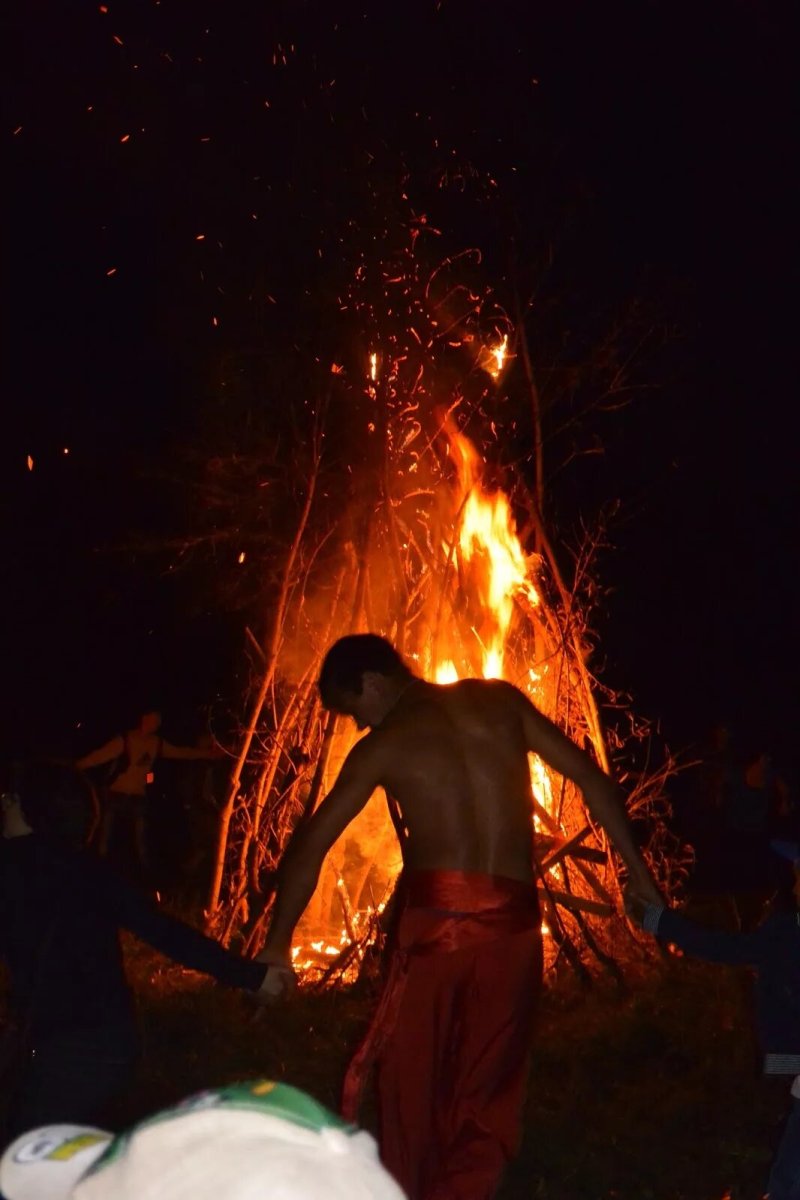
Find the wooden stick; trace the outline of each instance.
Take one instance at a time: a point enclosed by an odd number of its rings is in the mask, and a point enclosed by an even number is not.
[[[546,891],[541,886],[537,889],[540,897],[549,895],[555,903],[569,910],[577,912],[587,912],[598,916],[607,917],[612,916],[615,910],[612,904],[604,904],[582,897],[548,887]]]

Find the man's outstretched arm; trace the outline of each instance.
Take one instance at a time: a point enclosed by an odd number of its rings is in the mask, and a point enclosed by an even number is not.
[[[165,912],[112,872],[105,864],[86,858],[84,869],[105,912],[114,917],[118,924],[176,963],[186,968],[207,974],[225,985],[257,992],[265,980],[265,971],[263,966],[230,951],[185,922]]]
[[[215,758],[221,756],[216,747],[201,747],[177,746],[162,739],[161,746],[161,756],[165,759],[192,761]]]
[[[580,789],[587,808],[593,820],[603,827],[626,866],[629,874],[629,884],[646,902],[661,905],[663,900],[647,867],[634,837],[620,788],[590,757],[519,692],[527,750],[536,754],[549,766],[574,782]]]
[[[117,758],[123,753],[125,746],[123,735],[117,735],[103,746],[83,756],[75,761],[75,767],[79,770],[83,770],[110,762]]]
[[[264,948],[257,957],[259,961],[291,967],[291,942],[295,927],[313,895],[326,854],[347,826],[364,807],[375,789],[380,785],[380,770],[374,735],[369,735],[354,746],[344,763],[333,787],[310,818],[294,835],[278,869],[278,879],[273,911]]]

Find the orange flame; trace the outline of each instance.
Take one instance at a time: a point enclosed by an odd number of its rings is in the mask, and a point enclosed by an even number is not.
[[[509,338],[506,332],[496,344],[483,347],[479,361],[479,365],[497,382],[509,358],[508,345]]]
[[[484,617],[482,674],[486,678],[503,678],[506,641],[513,614],[515,595],[525,595],[531,604],[538,605],[541,599],[530,577],[531,563],[519,542],[509,502],[504,493],[487,491],[482,484],[482,463],[472,443],[454,429],[449,429],[452,452],[457,461],[461,518],[458,541],[463,561],[476,567],[475,580]]]
[[[439,567],[444,578],[449,574],[457,593],[468,592],[467,606],[453,605],[471,615],[459,626],[447,627],[424,672],[441,684],[453,683],[468,674],[480,674],[485,678],[505,678],[506,653],[517,603],[539,609],[542,600],[533,578],[540,567],[537,555],[527,555],[519,539],[509,497],[484,483],[484,464],[472,443],[451,424],[445,429],[456,470],[448,505],[453,517],[448,541],[442,542]],[[296,970],[320,974],[351,944],[353,934],[362,935],[383,905],[384,894],[390,890],[400,866],[400,851],[379,795],[374,798],[333,848],[315,896],[297,935],[301,943],[293,952]],[[532,794],[547,811],[553,810],[554,790],[546,765],[532,755],[530,771]],[[335,733],[326,783],[330,786],[353,742],[354,730],[343,726]],[[549,667],[528,665],[521,680],[517,669],[514,682],[540,703]],[[478,661],[468,661],[464,647],[478,645]],[[373,380],[377,375],[377,354],[370,355]],[[458,572],[452,570],[454,554],[458,560]]]

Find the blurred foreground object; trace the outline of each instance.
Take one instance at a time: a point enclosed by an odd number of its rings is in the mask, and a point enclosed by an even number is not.
[[[341,1120],[299,1089],[265,1080],[257,1080],[200,1093],[137,1124],[117,1137],[96,1129],[61,1124],[24,1133],[8,1147],[0,1163],[0,1190],[5,1200],[172,1200],[313,1200],[403,1200],[403,1192],[379,1162],[376,1143],[371,1135]]]

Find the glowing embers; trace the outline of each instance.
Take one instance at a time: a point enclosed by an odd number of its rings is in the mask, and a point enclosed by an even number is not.
[[[508,346],[509,340],[508,333],[501,336],[498,332],[498,340],[481,348],[479,360],[479,366],[497,382],[511,357]]]
[[[385,900],[375,907],[368,905],[365,909],[348,913],[348,918],[343,924],[337,936],[330,940],[319,938],[294,944],[291,952],[293,969],[308,982],[324,984],[329,980],[341,983],[351,983],[356,981],[366,951],[374,942],[379,932],[381,915],[385,908]],[[337,889],[346,897],[344,881],[339,879]]]
[[[380,371],[380,360],[377,352],[373,351],[369,353],[368,360],[367,378],[368,380],[366,389],[367,393],[371,399],[375,400],[378,394],[377,387]]]

